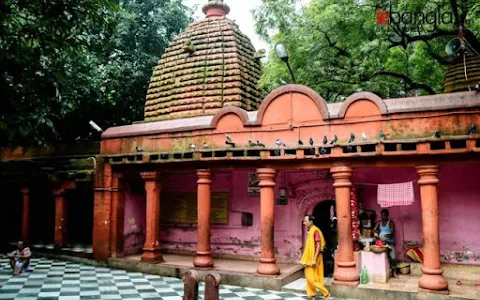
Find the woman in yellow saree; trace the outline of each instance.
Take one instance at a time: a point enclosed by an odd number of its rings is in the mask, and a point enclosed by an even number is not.
[[[330,299],[330,294],[324,285],[323,249],[325,248],[326,244],[324,237],[320,229],[313,224],[314,217],[309,215],[310,216],[305,216],[303,224],[308,228],[308,232],[303,255],[300,262],[305,268],[306,288],[308,297],[316,300],[317,289],[323,295],[324,299]]]

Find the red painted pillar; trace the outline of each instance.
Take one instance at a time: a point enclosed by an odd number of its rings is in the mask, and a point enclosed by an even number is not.
[[[29,189],[24,187],[21,191],[23,197],[23,201],[22,226],[22,239],[25,243],[29,243],[29,239],[30,227],[29,229],[30,221],[30,206],[29,193]]]
[[[351,181],[352,169],[345,165],[339,165],[331,168],[331,174],[334,179],[334,183],[336,203],[337,218],[338,238],[338,245],[339,247],[335,259],[336,268],[334,274],[334,284],[337,285],[357,286],[359,282],[359,275],[356,267],[356,263],[354,258],[352,232],[350,202],[350,190],[352,185]]]
[[[275,216],[274,212],[275,208],[274,190],[275,182],[275,178],[277,173],[275,169],[264,168],[266,169],[258,169],[257,172],[259,178],[261,215],[261,252],[260,263],[257,269],[257,273],[263,275],[278,275],[280,272],[279,268],[276,262],[274,251],[274,222]]]
[[[106,162],[104,158],[100,157],[97,157],[97,169],[95,174],[94,203],[93,238],[92,236],[93,244],[93,255],[96,260],[107,261],[111,254],[111,219],[112,197],[111,193],[112,183],[112,178],[113,174],[111,165]]]
[[[115,258],[116,257],[123,257],[124,233],[124,200],[123,179],[123,174],[119,173],[112,173],[112,186],[111,190],[112,194],[112,208],[111,231],[111,256]]]
[[[160,172],[142,172],[141,175],[145,182],[146,198],[147,203],[146,206],[146,236],[143,254],[141,258],[143,261],[152,262],[162,262],[163,260],[159,239],[160,223],[160,197],[161,185],[159,181],[160,179]]]
[[[210,237],[210,230],[211,198],[211,170],[198,170],[197,173],[198,179],[197,183],[198,187],[197,194],[197,220],[198,224],[197,229],[197,255],[193,262],[194,266],[206,268],[213,267],[214,263],[211,256]]]
[[[443,271],[440,264],[439,219],[437,190],[439,167],[435,165],[426,165],[416,167],[419,178],[418,183],[420,187],[420,192],[422,212],[423,246],[424,259],[422,269],[423,274],[419,281],[419,285],[422,290],[429,292],[448,294],[448,283],[442,275]]]
[[[67,238],[68,230],[67,226],[68,222],[67,217],[67,204],[64,195],[65,190],[62,188],[58,188],[60,189],[55,189],[53,193],[55,197],[55,223],[54,244],[55,248],[63,248],[67,246]]]

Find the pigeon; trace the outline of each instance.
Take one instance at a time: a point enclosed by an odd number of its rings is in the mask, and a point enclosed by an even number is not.
[[[207,149],[211,147],[206,143],[205,144],[204,142],[203,147]]]
[[[299,139],[298,143],[301,147],[302,146],[305,144],[300,140]]]
[[[477,133],[477,128],[475,124],[472,124],[469,129],[467,134],[469,135],[473,135]]]
[[[440,138],[442,134],[441,133],[439,130],[436,130],[434,134],[434,135],[436,138]]]
[[[190,148],[195,150],[196,148],[197,150],[197,146],[195,144],[191,144],[190,147]]]
[[[323,147],[320,149],[320,154],[325,155],[323,154],[327,154],[327,149]]]
[[[257,146],[265,148],[265,145],[258,140],[257,141]]]
[[[276,156],[280,156],[281,154],[281,153],[280,149],[276,149],[274,152]]]
[[[323,139],[323,143],[325,146],[328,142],[328,140],[327,136],[324,136]]]
[[[139,152],[143,152],[143,149],[141,147],[137,146],[136,147],[136,151]]]
[[[362,133],[362,137],[361,135],[362,141],[366,141],[367,139],[367,137],[365,133],[363,131]]]
[[[331,142],[330,143],[331,145],[335,144],[338,140],[338,138],[335,134]]]
[[[258,145],[254,143],[253,143],[250,139],[248,142],[249,147],[254,147]]]
[[[352,143],[355,139],[355,135],[352,133],[350,133],[350,137],[348,143]]]
[[[226,135],[226,138],[228,142],[232,143],[232,140],[230,135]]]
[[[380,130],[380,138],[382,141],[386,139],[386,137],[383,131],[384,130]]]
[[[311,137],[310,136],[309,143],[312,147],[314,144],[313,138]]]
[[[285,144],[283,143],[278,139],[276,139],[275,144],[280,147],[282,146],[285,147]]]

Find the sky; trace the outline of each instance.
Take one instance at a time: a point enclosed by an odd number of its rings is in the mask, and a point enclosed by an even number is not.
[[[259,36],[256,34],[255,29],[253,17],[251,11],[257,7],[261,5],[261,0],[223,0],[230,8],[230,13],[226,16],[230,19],[235,21],[238,25],[241,31],[250,38],[256,50],[263,49],[268,49],[268,44],[261,40]],[[209,2],[206,0],[184,0],[184,2],[187,6],[192,7],[198,4],[197,10],[195,16],[198,19],[203,19],[205,16],[202,11],[202,6]]]

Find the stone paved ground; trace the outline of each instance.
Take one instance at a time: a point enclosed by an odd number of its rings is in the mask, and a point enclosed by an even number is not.
[[[97,299],[101,300],[108,299],[128,299],[132,300],[157,299],[181,300],[183,295],[183,284],[179,279],[125,271],[101,267],[97,267],[69,262],[41,258],[32,260],[31,271],[16,277],[12,276],[6,259],[0,259],[0,299],[31,300],[64,300]],[[303,295],[290,292],[269,291],[225,285],[221,285],[221,299],[236,300],[263,300],[288,299],[293,300],[308,299]],[[199,295],[202,300],[204,287],[201,283]]]

